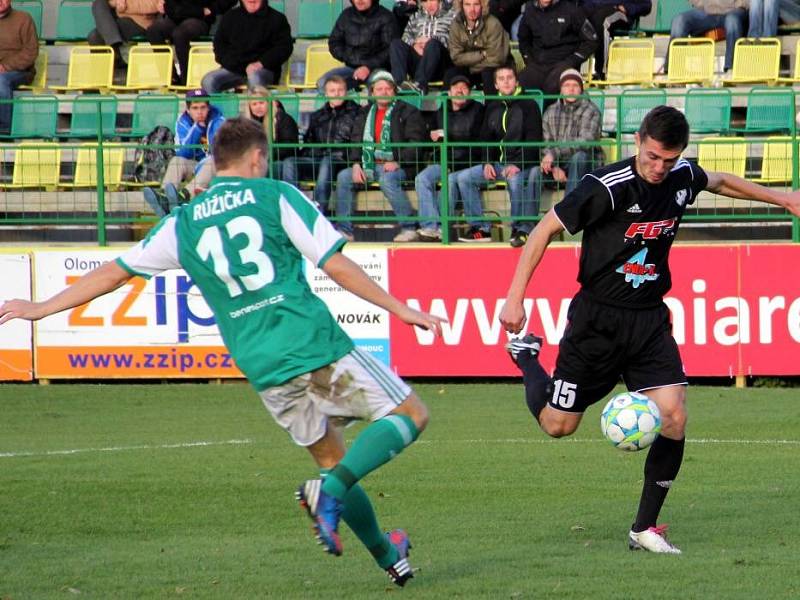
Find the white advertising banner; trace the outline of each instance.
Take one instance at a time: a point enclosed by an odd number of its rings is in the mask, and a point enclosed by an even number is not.
[[[0,326],[0,380],[30,381],[33,377],[32,358],[32,326],[30,322],[15,319]],[[31,284],[30,255],[21,253],[0,253],[0,273],[2,273],[2,283],[0,283],[0,303],[13,298],[31,300]]]

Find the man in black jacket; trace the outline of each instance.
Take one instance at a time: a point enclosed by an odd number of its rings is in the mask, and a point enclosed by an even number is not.
[[[560,0],[530,0],[525,7],[519,30],[519,48],[527,67],[519,75],[520,82],[525,89],[540,89],[546,94],[558,95],[561,73],[567,69],[572,68],[579,70],[582,63],[590,57],[595,50],[598,42],[595,30],[581,7],[570,1]]]
[[[345,9],[339,16],[329,37],[329,49],[333,57],[346,65],[332,70],[322,76],[317,85],[321,94],[324,82],[332,75],[338,75],[344,77],[348,84],[349,90],[365,83],[375,69],[390,69],[390,59],[389,50],[392,40],[397,36],[395,19],[392,12],[380,5],[378,0],[351,0],[352,6]]]
[[[395,81],[388,71],[378,70],[373,73],[370,79],[369,93],[374,99],[356,119],[351,134],[351,143],[361,143],[363,147],[349,149],[349,159],[352,166],[339,172],[337,179],[336,226],[343,236],[352,241],[353,237],[353,225],[348,219],[353,209],[355,187],[377,182],[398,217],[412,217],[413,209],[402,184],[417,174],[420,149],[413,145],[395,147],[399,143],[423,143],[428,141],[428,130],[421,112],[409,104],[396,98],[397,88]],[[416,221],[404,220],[399,223],[402,230],[393,239],[397,242],[409,242],[418,240]]]
[[[241,0],[240,5],[225,13],[214,37],[213,45],[216,60],[222,68],[209,72],[203,78],[201,87],[209,93],[216,93],[246,83],[251,86],[267,86],[277,83],[280,77],[282,66],[292,55],[293,41],[289,24],[284,15],[268,6],[267,0]]]
[[[475,143],[479,142],[484,112],[483,105],[469,98],[471,91],[469,78],[463,74],[457,74],[449,80],[447,111],[447,141],[452,144],[471,142]],[[441,241],[440,202],[435,188],[442,179],[441,153],[437,150],[430,165],[418,174],[415,181],[421,223],[418,235],[421,241]],[[480,162],[482,149],[478,147],[457,146],[449,148],[447,160],[449,208],[451,217],[459,197],[457,176],[460,171]],[[441,107],[436,114],[435,126],[430,133],[431,140],[435,142],[442,141],[445,135],[444,126],[444,115],[445,107]],[[482,208],[478,199],[477,207],[464,205],[465,216],[482,216]],[[480,228],[481,221],[469,222],[470,227]],[[475,241],[492,241],[488,236]]]
[[[345,167],[347,150],[342,149],[340,145],[349,143],[353,125],[363,108],[352,100],[345,98],[347,92],[346,81],[342,77],[333,75],[325,82],[324,91],[327,101],[323,106],[311,114],[309,126],[304,136],[304,149],[302,155],[286,158],[283,162],[283,180],[297,186],[300,179],[307,180],[313,179],[316,183],[313,192],[313,199],[326,216],[330,214],[329,201],[333,180],[341,169]],[[327,147],[308,147],[309,144],[327,144]]]
[[[457,178],[458,188],[465,205],[480,207],[480,186],[489,181],[504,180],[507,184],[510,198],[512,222],[511,246],[518,247],[523,246],[535,223],[521,220],[520,217],[535,217],[529,182],[527,192],[524,185],[532,169],[539,161],[539,146],[521,146],[520,142],[543,142],[542,115],[538,103],[533,99],[518,98],[524,91],[519,87],[514,67],[500,66],[495,71],[495,84],[501,98],[487,103],[480,138],[484,142],[499,142],[499,144],[485,149],[485,163],[459,172]],[[490,223],[486,222],[479,227],[472,227],[465,236],[458,238],[462,241],[481,241],[490,236]]]

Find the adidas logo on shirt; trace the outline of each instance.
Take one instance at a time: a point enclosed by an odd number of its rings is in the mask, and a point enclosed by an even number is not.
[[[637,203],[633,205],[627,209],[627,212],[632,213],[642,213],[642,211]]]

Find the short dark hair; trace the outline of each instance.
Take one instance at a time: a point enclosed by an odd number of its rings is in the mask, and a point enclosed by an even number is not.
[[[326,78],[323,85],[323,89],[329,82],[335,82],[343,85],[347,88],[347,83],[345,78],[339,75],[334,74]]]
[[[212,153],[216,170],[226,169],[241,158],[252,148],[257,148],[263,151],[266,157],[268,150],[268,143],[266,134],[261,124],[245,117],[235,117],[224,121],[215,134],[212,144]]]
[[[660,105],[650,110],[642,121],[638,132],[641,141],[650,138],[656,140],[666,148],[683,150],[688,146],[690,129],[688,122],[682,112],[670,106]]]
[[[499,71],[504,70],[508,70],[512,71],[515,77],[519,77],[518,76],[517,70],[515,65],[511,63],[502,64],[494,68],[493,75],[493,80],[496,80],[497,75]]]

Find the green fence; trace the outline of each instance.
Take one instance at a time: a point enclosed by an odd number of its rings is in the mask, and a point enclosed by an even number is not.
[[[172,126],[181,102],[176,96],[167,95],[130,98],[88,95],[71,98],[48,96],[23,96],[15,99],[11,131],[0,144],[2,167],[0,174],[0,225],[47,228],[52,226],[81,227],[94,232],[98,243],[105,246],[113,237],[111,230],[138,237],[158,219],[142,198],[142,187],[160,183],[135,180],[133,169],[141,133],[158,123]],[[684,109],[692,127],[693,137],[684,155],[708,170],[728,171],[777,189],[797,189],[800,183],[795,115],[795,94],[791,88],[755,88],[739,94],[723,89],[698,88],[676,92],[654,89],[629,90],[619,93],[589,91],[587,97],[597,105],[603,117],[603,138],[581,144],[592,147],[595,166],[635,155],[634,134],[643,116],[654,105],[668,103]],[[485,213],[478,216],[464,216],[458,206],[451,212],[448,200],[448,175],[454,167],[446,160],[452,149],[467,146],[480,154],[497,143],[454,144],[446,136],[439,142],[426,141],[391,145],[393,153],[413,151],[414,157],[403,187],[416,207],[413,174],[434,163],[441,165],[441,188],[438,205],[443,242],[447,244],[466,221],[484,221],[503,228],[511,221],[507,192],[503,183],[485,182],[481,187]],[[706,192],[685,212],[687,222],[791,222],[793,241],[800,241],[799,221],[778,207],[744,200],[731,201]],[[358,187],[351,221],[358,226],[388,226],[398,221],[375,181]],[[306,155],[314,150],[359,154],[360,144],[339,144],[332,148],[312,144],[271,142],[272,175],[280,176],[280,165],[286,158]],[[298,121],[325,102],[314,96],[278,93],[273,96]],[[540,211],[518,219],[534,222],[563,195],[563,184],[547,181],[540,192]],[[431,111],[440,107],[444,97],[403,96],[399,99]],[[243,109],[246,97],[226,94],[218,98],[228,117]],[[130,122],[124,122],[117,110],[117,103],[133,102]],[[299,187],[311,195],[316,174],[299,180]],[[331,209],[336,203],[336,172],[331,175]],[[529,94],[542,105],[556,99]],[[552,144],[532,142],[519,145],[541,148]],[[476,95],[478,101],[489,102],[494,99]],[[339,219],[332,209],[329,217],[334,223]],[[347,157],[338,166],[353,164]],[[449,113],[444,113],[445,132]],[[266,118],[272,120],[272,105]],[[409,220],[420,221],[416,213]]]

